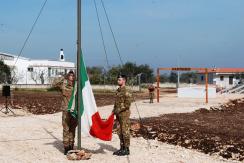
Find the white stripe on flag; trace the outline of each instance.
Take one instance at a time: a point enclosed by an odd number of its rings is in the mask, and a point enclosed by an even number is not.
[[[81,131],[86,135],[90,135],[90,129],[92,125],[92,117],[97,111],[97,106],[95,100],[89,80],[85,82],[85,86],[82,90],[82,94],[83,102],[84,111],[81,117]]]

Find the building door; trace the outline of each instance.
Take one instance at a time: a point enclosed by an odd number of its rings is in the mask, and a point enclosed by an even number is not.
[[[233,76],[229,76],[229,85],[233,85],[233,79],[234,77]]]

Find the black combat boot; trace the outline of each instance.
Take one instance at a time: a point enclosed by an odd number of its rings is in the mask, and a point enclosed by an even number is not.
[[[122,149],[120,153],[118,153],[118,156],[121,156],[130,155],[129,147],[125,147],[123,151]]]
[[[69,145],[68,147],[64,147],[64,155],[68,155],[67,154],[70,149]]]
[[[69,145],[69,150],[74,150],[74,145]]]
[[[120,149],[114,152],[113,155],[118,155],[122,152],[120,151],[123,151],[125,147],[123,146],[121,146]]]

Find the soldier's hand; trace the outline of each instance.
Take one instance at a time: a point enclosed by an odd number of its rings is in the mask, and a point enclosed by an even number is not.
[[[116,116],[118,114],[118,110],[117,109],[113,109],[112,114],[113,112]]]
[[[113,111],[110,113],[115,115],[114,111]]]
[[[52,83],[52,87],[61,87],[62,83],[64,82],[64,78],[63,77],[59,78],[61,77],[54,79],[54,81]]]

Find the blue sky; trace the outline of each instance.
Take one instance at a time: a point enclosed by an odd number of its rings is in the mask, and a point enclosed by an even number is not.
[[[204,67],[243,67],[244,59],[244,0],[120,0],[104,0],[120,49],[124,62],[129,61],[135,62],[138,64],[148,64],[154,67],[168,67],[176,66],[178,59],[181,66]],[[23,56],[26,57],[41,59],[56,59],[59,53],[59,49],[63,48],[68,60],[75,61],[76,56],[76,0],[48,0],[47,4],[23,52]],[[37,15],[44,0],[37,0],[33,1],[27,0],[0,0],[0,51],[9,53],[18,54],[25,39]],[[92,0],[83,0],[82,23],[82,43],[86,64],[90,66],[98,65],[106,67],[104,54],[94,7]],[[105,39],[108,50],[109,62],[111,65],[120,64],[119,60],[101,5],[100,0],[97,0],[99,12],[101,16],[102,26],[105,35]]]

